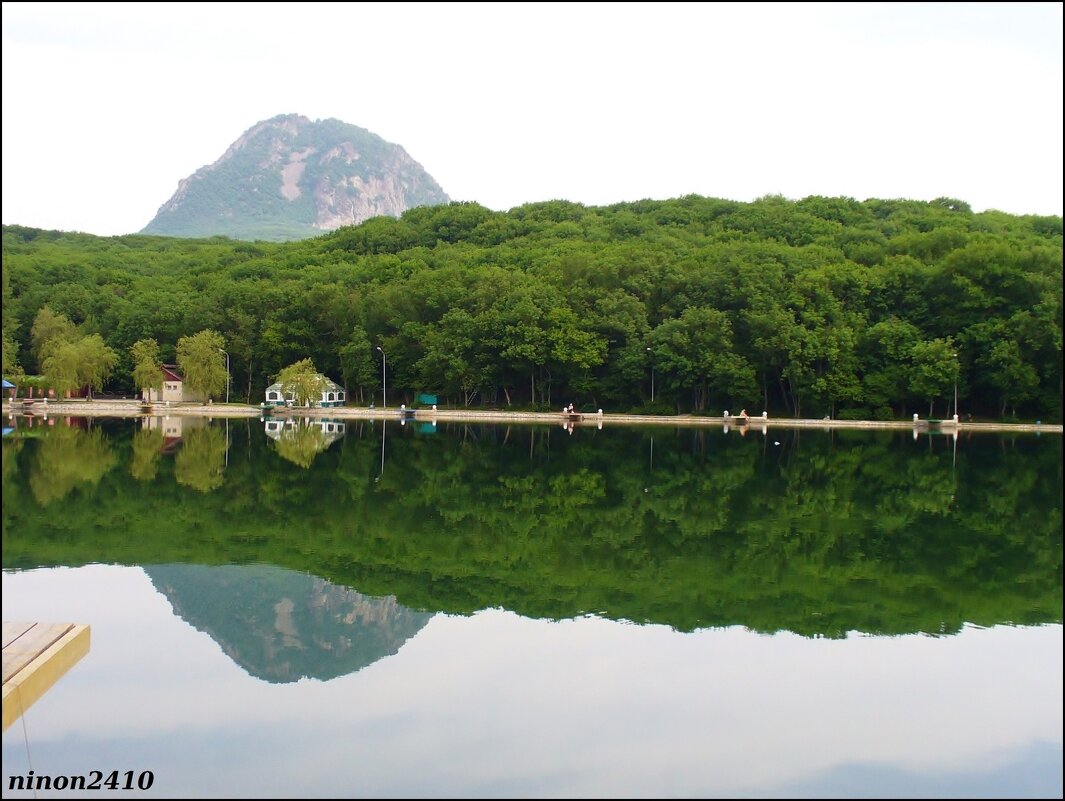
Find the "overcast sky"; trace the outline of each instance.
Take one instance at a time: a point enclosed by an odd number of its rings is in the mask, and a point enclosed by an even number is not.
[[[1062,4],[730,4],[371,4],[137,4],[3,3],[3,223],[110,235],[139,231],[186,177],[219,157],[239,135],[261,120],[285,113],[341,119],[403,146],[455,200],[472,200],[501,211],[527,202],[561,198],[592,205],[695,194],[746,201],[768,194],[930,199],[947,196],[1012,213],[1062,214]]]

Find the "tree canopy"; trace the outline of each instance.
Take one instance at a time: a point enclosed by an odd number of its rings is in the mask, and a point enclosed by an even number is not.
[[[308,358],[300,360],[284,368],[278,373],[277,380],[282,386],[283,398],[291,395],[296,405],[301,406],[308,405],[312,402],[320,400],[325,383],[323,376],[317,371],[312,360]]]
[[[194,335],[182,337],[177,341],[177,363],[183,373],[184,381],[193,392],[200,393],[208,400],[225,389],[227,378],[223,352],[225,341],[218,332],[211,330],[203,330]]]
[[[444,404],[552,408],[564,402],[616,411],[649,409],[652,369],[657,410],[714,413],[745,406],[778,415],[907,418],[911,412],[952,408],[955,380],[961,414],[1062,419],[1062,219],[971,210],[962,199],[922,201],[810,197],[793,202],[775,195],[744,203],[694,196],[593,207],[562,201],[532,203],[499,213],[470,202],[412,209],[398,219],[378,218],[301,242],[277,243],[132,235],[108,238],[3,226],[5,364],[27,353],[27,368],[39,367],[60,341],[95,333],[122,357],[112,384],[122,390],[135,386],[130,346],[154,338],[166,362],[180,340],[215,331],[187,373],[207,395],[225,388],[224,346],[231,355],[233,386],[252,402],[285,366],[306,359],[347,386],[351,397],[365,403],[382,384],[377,347],[387,354],[388,392],[409,403],[419,391],[439,394]]]

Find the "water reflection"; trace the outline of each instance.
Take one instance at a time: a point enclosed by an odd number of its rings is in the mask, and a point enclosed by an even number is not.
[[[352,673],[395,653],[428,622],[432,614],[410,610],[397,603],[394,597],[375,598],[312,576],[267,565],[216,566],[171,564],[144,567],[153,584],[169,600],[175,613],[218,643],[229,657],[253,676],[274,683],[292,682],[304,677],[325,680]]]
[[[274,440],[277,452],[287,460],[305,469],[309,467],[319,453],[345,435],[346,423],[337,420],[310,418],[273,418],[264,421],[264,430],[267,436]]]
[[[227,443],[224,429],[216,427],[200,427],[183,432],[181,448],[177,451],[174,462],[174,478],[179,483],[204,493],[212,492],[222,486],[227,458]]]
[[[130,423],[108,423],[105,436],[75,428],[4,442],[4,567],[113,563],[270,564],[375,596],[393,596],[405,607],[465,614],[499,606],[532,617],[563,619],[590,614],[687,630],[740,624],[755,630],[841,638],[849,632],[944,634],[970,623],[1044,623],[1061,621],[1061,440],[1027,437],[926,438],[914,446],[908,432],[775,432],[773,437],[731,437],[716,429],[638,430],[582,428],[576,437],[552,427],[507,428],[441,424],[429,438],[416,429],[349,421],[343,437],[313,454],[294,481],[289,460],[256,422],[240,420],[233,424],[227,467],[224,429],[217,424],[185,432],[174,454],[152,432],[133,433]],[[59,451],[75,465],[55,465]]]
[[[156,428],[146,427],[134,432],[132,440],[132,448],[129,466],[129,474],[136,480],[149,482],[154,481],[158,473],[158,465],[161,453],[167,447],[163,432]]]
[[[62,500],[76,487],[83,485],[95,486],[115,465],[118,459],[113,452],[109,440],[99,428],[88,430],[79,426],[70,418],[60,418],[61,424],[51,427],[47,436],[41,437],[39,449],[30,471],[29,482],[34,498],[43,506]]]
[[[28,745],[19,726],[4,734],[4,776],[30,770],[81,774],[112,762],[156,771],[155,792],[164,797],[775,797],[1061,797],[1062,627],[965,627],[951,638],[850,636],[840,640],[758,634],[736,627],[680,633],[663,626],[635,626],[594,618],[551,622],[491,609],[471,616],[436,615],[393,656],[335,680],[274,683],[249,678],[215,642],[178,618],[141,569],[91,564],[83,568],[18,572],[4,575],[4,611],[67,619],[74,608],[93,625],[93,652],[30,711]]]

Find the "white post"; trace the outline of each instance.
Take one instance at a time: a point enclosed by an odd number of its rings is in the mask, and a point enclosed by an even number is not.
[[[651,403],[655,402],[654,401],[654,364],[652,360],[651,369]],[[650,347],[647,347],[646,350],[649,354],[653,352]]]
[[[957,422],[958,414],[958,405],[957,376],[957,372],[956,374],[954,384],[954,418]],[[953,357],[957,360],[957,352],[953,353]]]
[[[376,349],[382,353],[382,407],[387,409],[386,379],[386,358],[385,353],[381,347],[377,345]]]

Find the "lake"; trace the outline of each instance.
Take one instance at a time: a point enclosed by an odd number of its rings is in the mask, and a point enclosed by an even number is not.
[[[145,420],[19,419],[3,441],[3,619],[88,623],[91,650],[3,733],[4,798],[79,794],[10,789],[17,778],[151,773],[151,788],[116,793],[163,797],[1058,797],[1062,796],[1062,440],[1060,435],[794,430],[527,426],[323,421],[317,424],[173,417]]]

